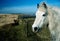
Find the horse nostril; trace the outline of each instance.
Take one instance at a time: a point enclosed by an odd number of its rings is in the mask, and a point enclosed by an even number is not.
[[[36,27],[34,28],[35,32],[38,28]]]

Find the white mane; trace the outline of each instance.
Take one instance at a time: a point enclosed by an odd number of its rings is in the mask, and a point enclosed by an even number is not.
[[[60,12],[60,8],[56,7],[53,7],[52,9],[58,12],[59,14]]]
[[[48,12],[50,13],[48,19],[49,17],[49,29],[51,33],[53,38],[55,38],[53,41],[60,41],[60,9],[55,7],[54,7],[50,9],[49,10]],[[57,40],[55,40],[55,39],[56,39]]]

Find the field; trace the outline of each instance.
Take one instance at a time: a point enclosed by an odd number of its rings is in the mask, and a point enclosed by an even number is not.
[[[44,26],[43,26],[42,30],[38,33],[33,33],[32,30],[32,25],[34,21],[35,17],[34,16],[32,17],[25,17],[27,16],[24,17],[24,16],[19,14],[18,16],[19,22],[19,24],[17,25],[14,24],[14,26],[12,23],[6,24],[2,26],[0,26],[0,41],[50,41],[51,40],[50,36],[52,35],[50,35],[48,27]],[[22,16],[23,16],[23,17],[22,17]]]

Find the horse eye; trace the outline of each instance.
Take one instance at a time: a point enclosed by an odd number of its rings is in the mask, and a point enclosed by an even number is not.
[[[46,16],[46,14],[43,14],[43,16]]]

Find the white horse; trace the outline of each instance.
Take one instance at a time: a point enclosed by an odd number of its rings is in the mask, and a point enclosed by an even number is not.
[[[45,25],[50,24],[48,26],[51,34],[52,36],[52,41],[60,41],[60,9],[53,7],[54,8],[49,7],[43,2],[41,5],[40,4],[36,13],[36,18],[33,25],[32,24],[32,28],[33,32],[37,32],[41,29],[43,25]]]

